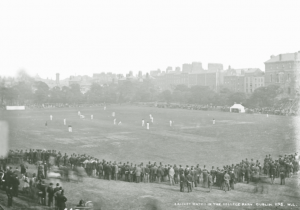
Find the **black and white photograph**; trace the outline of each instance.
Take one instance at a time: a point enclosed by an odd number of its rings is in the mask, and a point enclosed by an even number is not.
[[[0,0],[0,210],[199,210],[300,210],[300,205],[300,35],[300,0],[290,0],[136,0]]]

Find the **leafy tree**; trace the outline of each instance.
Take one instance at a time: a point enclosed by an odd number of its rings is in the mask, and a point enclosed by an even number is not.
[[[78,84],[71,84],[70,87],[68,99],[69,102],[78,103],[83,101],[83,95],[80,90],[80,85]]]
[[[52,88],[49,92],[50,97],[49,101],[51,101],[53,103],[61,103],[65,102],[63,97],[63,93],[60,87],[56,86]]]
[[[200,104],[210,104],[213,100],[215,94],[216,93],[209,88],[210,87],[204,86],[194,86],[190,88],[191,95],[189,100],[191,103]]]
[[[242,103],[246,102],[247,97],[245,93],[241,92],[234,92],[236,93],[231,93],[228,98],[228,103],[226,104],[231,105],[233,105],[235,103],[240,103],[244,104]]]
[[[7,88],[3,86],[0,86],[0,105],[3,105],[4,103],[4,101],[6,97],[7,92]]]
[[[86,93],[87,97],[87,100],[90,102],[102,102],[104,98],[103,95],[103,89],[99,84],[93,83],[90,90]]]
[[[282,93],[282,89],[277,85],[271,85],[264,87],[260,87],[256,89],[247,101],[247,106],[250,107],[254,108],[265,107],[272,107],[275,103],[277,101],[276,97]]]
[[[118,90],[120,94],[119,99],[122,102],[128,102],[133,101],[134,98],[136,94],[137,86],[135,83],[129,80],[125,80],[125,81],[118,85]]]
[[[190,90],[186,85],[182,84],[175,86],[174,91],[188,92]]]
[[[172,100],[172,94],[170,90],[165,90],[160,94],[160,98],[164,101],[168,103]]]
[[[157,93],[157,92],[154,85],[151,80],[146,78],[143,82],[137,82],[136,87],[136,94],[134,100],[137,101],[144,101],[142,102],[152,101],[156,99],[155,93],[156,95]]]
[[[231,94],[232,94],[234,93],[227,88],[223,88],[218,92],[220,93],[215,94],[214,98],[213,100],[215,105],[223,106],[228,105],[232,105],[230,104],[229,103],[229,98]]]
[[[18,84],[13,87],[14,91],[14,92],[16,95],[16,97],[15,98],[18,104],[23,104],[31,100],[32,100],[33,96],[33,92],[32,90],[31,83],[28,83],[24,81],[19,81]]]
[[[49,92],[49,88],[47,84],[43,82],[39,81],[34,83],[34,87],[36,90],[34,94],[34,98],[35,102],[40,103],[44,103],[48,101]]]
[[[120,97],[120,93],[117,85],[113,84],[108,85],[110,86],[104,86],[103,89],[103,102],[107,102],[112,103],[118,102]]]

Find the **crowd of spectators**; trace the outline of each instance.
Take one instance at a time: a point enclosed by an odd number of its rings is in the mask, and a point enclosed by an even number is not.
[[[54,172],[59,172],[61,176],[57,176],[66,181],[71,181],[71,176],[77,176],[77,181],[81,181],[85,173],[87,176],[100,179],[131,182],[138,183],[142,182],[147,183],[157,183],[166,182],[172,185],[179,185],[182,193],[186,187],[189,193],[196,187],[208,188],[209,192],[214,188],[226,191],[233,190],[236,183],[247,183],[252,182],[256,183],[260,181],[262,177],[268,178],[273,185],[275,178],[280,178],[280,183],[285,185],[285,179],[297,173],[299,169],[299,162],[297,153],[294,154],[281,156],[276,159],[269,155],[266,156],[262,165],[259,161],[245,159],[238,163],[209,169],[205,166],[201,167],[200,164],[195,164],[183,166],[178,164],[167,164],[153,162],[143,163],[118,162],[114,161],[100,160],[94,157],[84,154],[74,154],[69,155],[53,150],[30,149],[25,151],[21,150],[10,151],[8,157],[1,160],[0,188],[6,191],[9,199],[9,206],[13,196],[17,197],[21,180],[23,181],[22,192],[42,205],[54,206],[58,209],[64,209],[67,200],[64,195],[64,191],[61,184],[57,181],[48,183],[50,174]],[[28,168],[25,164],[36,164],[37,171],[30,176],[28,174]],[[21,164],[13,170],[11,165],[20,158]]]
[[[287,115],[291,116],[299,114],[298,106],[286,105],[288,106],[276,106],[272,107],[256,108],[245,108],[245,112],[249,114],[254,114],[252,113],[259,114],[265,114],[278,115],[282,115],[287,116]],[[223,106],[205,105],[185,104],[158,104],[154,105],[152,104],[149,106],[155,106],[159,108],[181,109],[196,110],[205,110],[203,111],[212,110],[217,110],[225,112],[230,112],[230,106]]]
[[[299,114],[300,110],[298,105],[295,105],[295,101],[290,101],[283,103],[278,103],[271,107],[255,108],[249,108],[245,107],[246,113],[253,114],[253,113],[260,114],[285,115],[284,116],[288,115],[291,116]],[[229,106],[217,106],[210,104],[205,105],[193,104],[189,104],[167,103],[155,103],[135,103],[135,105],[146,105],[152,107],[164,108],[177,109],[200,110],[217,110],[227,112],[231,111]],[[110,104],[105,103],[74,103],[70,104],[66,103],[46,103],[42,104],[36,103],[38,104],[25,104],[26,109],[36,109],[59,108],[70,108],[93,107],[102,107]],[[5,105],[0,105],[0,109],[5,109]],[[300,100],[296,99],[298,103]]]
[[[103,103],[94,103],[90,104],[84,103],[74,103],[70,104],[66,103],[47,103],[43,104],[25,104],[26,108],[33,109],[39,109],[56,108],[73,108],[90,107],[94,107],[105,106],[105,104]]]

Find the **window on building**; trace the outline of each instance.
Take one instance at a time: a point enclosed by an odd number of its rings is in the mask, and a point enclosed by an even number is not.
[[[272,74],[270,76],[270,82],[272,82],[273,81]]]
[[[288,90],[288,94],[291,94],[291,88],[289,86]]]

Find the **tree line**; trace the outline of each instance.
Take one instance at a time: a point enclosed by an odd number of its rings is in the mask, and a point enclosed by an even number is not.
[[[61,87],[57,86],[50,89],[46,83],[40,81],[36,81],[24,72],[18,73],[18,80],[17,84],[11,87],[6,87],[0,84],[0,101],[1,105],[40,103],[113,103],[136,102],[165,102],[170,103],[193,104],[223,106],[229,106],[235,103],[240,103],[250,108],[255,108],[272,107],[275,103],[279,101],[278,96],[282,94],[282,90],[279,86],[273,85],[257,88],[250,96],[242,92],[233,92],[225,88],[221,88],[219,92],[215,92],[206,86],[196,86],[188,87],[185,85],[178,85],[163,91],[153,84],[153,80],[146,78],[142,82],[138,81],[125,80],[116,84],[102,85],[95,83],[92,84],[90,90],[82,94],[79,83]],[[283,98],[282,100],[288,100],[288,98]]]

